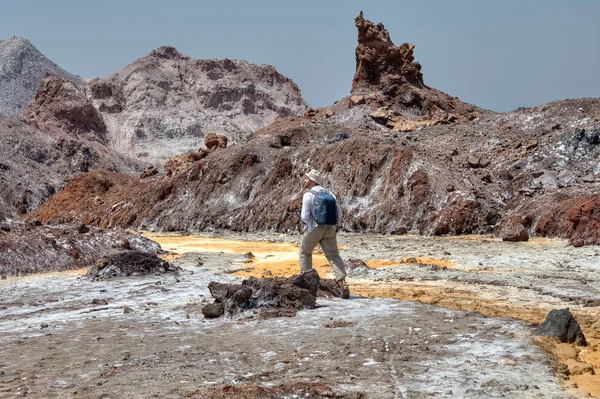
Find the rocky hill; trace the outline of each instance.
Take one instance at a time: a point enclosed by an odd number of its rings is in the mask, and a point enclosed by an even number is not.
[[[148,165],[116,153],[98,141],[61,132],[43,132],[28,125],[16,117],[0,117],[0,220],[15,217],[38,208],[53,194],[63,188],[70,176],[98,168],[134,174],[138,174]]]
[[[43,55],[26,39],[17,37],[6,40],[0,40],[0,115],[20,115],[29,101],[34,97],[43,78],[48,73],[52,73],[79,85],[83,84],[83,79],[64,70]]]
[[[34,99],[25,111],[24,121],[43,130],[55,130],[87,132],[103,139],[107,145],[122,154],[160,165],[176,154],[200,148],[207,133],[215,132],[228,138],[230,144],[247,138],[255,131],[280,118],[303,113],[308,108],[296,85],[269,65],[255,65],[247,62],[227,59],[196,60],[181,54],[174,47],[161,47],[105,78],[96,78],[80,90],[54,80],[52,84],[45,82]]]
[[[600,99],[567,100],[501,114],[482,110],[425,85],[418,64],[413,61],[413,45],[406,43],[396,47],[381,24],[375,25],[359,16],[355,21],[358,29],[357,68],[351,95],[328,107],[316,110],[310,109],[302,116],[283,118],[260,130],[248,141],[229,147],[180,155],[169,163],[166,174],[144,181],[106,171],[96,171],[78,176],[30,217],[47,222],[81,222],[101,226],[140,227],[167,230],[200,230],[226,228],[242,231],[270,230],[286,232],[300,231],[301,176],[312,167],[328,174],[330,188],[336,193],[345,213],[342,224],[344,230],[389,233],[450,234],[493,233],[509,240],[525,240],[530,235],[566,237],[575,245],[600,244],[600,226],[597,216],[600,212]]]

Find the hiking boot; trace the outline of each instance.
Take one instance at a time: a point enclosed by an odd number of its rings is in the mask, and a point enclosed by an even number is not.
[[[348,299],[350,294],[350,291],[344,279],[336,281],[336,282],[341,290],[341,298],[346,299]]]
[[[344,299],[349,299],[350,293],[349,287],[346,285],[344,285],[342,289],[342,293],[341,298]]]

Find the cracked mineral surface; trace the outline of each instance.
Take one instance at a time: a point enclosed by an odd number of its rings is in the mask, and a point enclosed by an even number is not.
[[[15,277],[0,280],[0,339],[3,349],[0,361],[0,392],[7,397],[19,395],[42,398],[152,397],[224,398],[299,397],[384,398],[454,397],[477,398],[500,397],[538,398],[598,397],[598,303],[597,247],[574,248],[561,240],[541,240],[525,243],[510,243],[481,237],[445,238],[340,234],[343,259],[355,259],[348,278],[352,294],[350,300],[317,298],[317,309],[299,311],[296,316],[262,320],[257,318],[204,320],[200,309],[211,300],[207,282],[239,283],[242,277],[290,275],[297,272],[297,239],[289,236],[212,234],[199,236],[148,235],[174,254],[167,256],[169,262],[184,269],[177,275],[141,276],[98,281],[82,278],[86,270]],[[530,334],[551,309],[567,308],[576,316],[590,345],[584,348],[535,337]],[[316,251],[315,266],[321,277],[328,277],[327,261]]]

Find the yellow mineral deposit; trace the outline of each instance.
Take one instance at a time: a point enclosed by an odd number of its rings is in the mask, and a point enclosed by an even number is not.
[[[370,280],[349,279],[352,294],[368,297],[385,297],[437,305],[449,309],[471,311],[493,317],[518,319],[530,323],[540,324],[550,311],[560,304],[536,302],[522,299],[519,295],[507,296],[505,291],[499,287],[448,281],[444,280],[378,282]],[[234,240],[196,236],[167,236],[159,234],[145,234],[150,238],[160,243],[162,247],[180,255],[187,252],[220,252],[242,255],[250,251],[255,257],[251,262],[236,265],[245,267],[235,274],[242,277],[289,276],[299,273],[298,256],[298,246],[289,242],[269,242]],[[563,375],[565,388],[578,396],[582,394],[600,398],[600,309],[596,307],[582,307],[571,310],[581,326],[589,345],[584,348],[558,342],[549,338],[535,337],[534,341],[556,360],[558,369]],[[426,265],[459,270],[469,273],[504,272],[520,273],[520,269],[496,270],[466,268],[449,260],[424,256],[417,256],[398,259],[372,259],[364,262],[371,268],[380,268],[413,265],[419,267]],[[330,266],[319,250],[313,256],[313,264],[320,276],[328,277]],[[544,245],[548,240],[537,239],[525,245]],[[477,236],[462,236],[462,240],[485,240]],[[490,242],[495,239],[484,238]]]

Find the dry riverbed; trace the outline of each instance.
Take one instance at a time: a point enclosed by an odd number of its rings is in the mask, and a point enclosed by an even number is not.
[[[343,258],[362,258],[371,268],[350,274],[351,299],[318,299],[318,309],[302,311],[293,318],[204,321],[200,308],[211,301],[207,287],[208,281],[236,282],[247,276],[289,275],[297,272],[297,237],[258,235],[221,235],[183,236],[146,234],[172,253],[169,260],[185,270],[178,275],[149,276],[92,282],[81,277],[84,271],[36,275],[0,280],[0,397],[71,398],[245,398],[292,397],[383,398],[461,397],[558,398],[600,396],[600,278],[599,247],[572,248],[563,241],[543,240],[526,243],[506,243],[480,237],[438,238],[403,236],[340,235]],[[579,322],[590,345],[584,348],[532,338],[531,332],[550,310],[568,307]],[[321,276],[326,277],[329,269],[322,255],[315,255],[315,265]],[[255,256],[251,261],[242,255],[249,251]]]

